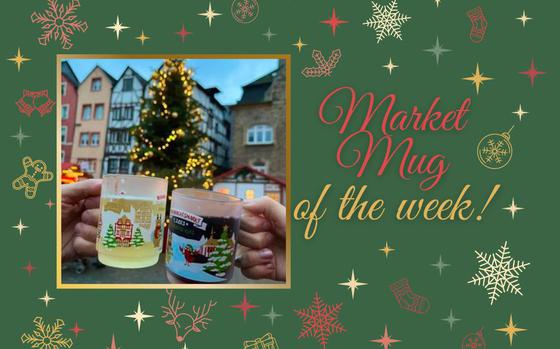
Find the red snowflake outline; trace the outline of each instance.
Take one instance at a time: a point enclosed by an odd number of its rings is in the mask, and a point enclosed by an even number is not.
[[[40,45],[46,46],[52,39],[55,41],[59,40],[62,44],[62,48],[66,50],[70,49],[74,45],[71,41],[71,36],[76,32],[84,32],[88,29],[88,25],[86,21],[76,20],[75,11],[81,6],[79,0],[71,0],[65,7],[64,4],[58,5],[58,0],[48,0],[48,9],[40,13],[34,11],[31,15],[31,19],[32,23],[39,23],[43,32],[37,40]]]
[[[337,318],[342,307],[342,303],[331,305],[326,304],[320,297],[316,291],[312,304],[308,307],[300,310],[295,310],[297,316],[302,319],[302,328],[298,337],[298,339],[312,337],[317,339],[322,346],[323,349],[325,349],[330,335],[332,334],[346,332],[346,330]]]

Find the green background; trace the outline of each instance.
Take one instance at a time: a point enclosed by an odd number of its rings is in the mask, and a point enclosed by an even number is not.
[[[370,1],[260,1],[260,16],[251,24],[239,24],[230,17],[230,1],[212,1],[214,10],[223,14],[215,18],[211,27],[198,13],[206,11],[208,1],[83,1],[77,15],[88,22],[89,30],[73,35],[74,48],[65,52],[56,41],[45,47],[36,42],[41,26],[30,22],[30,13],[46,9],[46,1],[22,1],[5,3],[2,21],[3,57],[11,58],[20,46],[24,56],[32,58],[18,72],[12,61],[2,61],[3,151],[4,251],[2,256],[5,285],[2,293],[3,347],[26,348],[20,341],[21,334],[33,330],[32,318],[42,315],[48,324],[59,318],[66,320],[64,335],[75,338],[69,330],[76,320],[84,330],[75,341],[74,348],[106,348],[114,333],[120,348],[150,347],[179,348],[172,329],[159,318],[167,297],[164,290],[55,290],[55,209],[49,210],[44,203],[56,197],[54,182],[41,184],[35,200],[25,200],[23,193],[11,190],[11,181],[22,173],[21,157],[46,160],[50,170],[55,168],[55,111],[42,118],[35,112],[30,118],[19,113],[15,105],[23,89],[48,89],[53,100],[56,92],[56,53],[121,53],[287,53],[292,55],[291,161],[292,203],[317,196],[324,183],[334,184],[324,204],[329,209],[314,240],[303,240],[304,222],[292,222],[292,290],[248,290],[249,302],[260,305],[244,322],[239,310],[228,307],[242,300],[243,290],[179,290],[175,293],[189,305],[218,300],[208,331],[187,337],[188,348],[242,348],[242,342],[272,332],[282,348],[320,348],[315,339],[296,340],[301,323],[292,310],[308,307],[316,290],[328,304],[344,303],[339,319],[348,332],[331,336],[328,347],[376,348],[368,340],[380,337],[387,323],[390,335],[403,341],[392,346],[398,348],[459,348],[464,335],[484,327],[488,349],[509,347],[505,334],[493,330],[504,326],[512,312],[516,324],[529,330],[515,337],[514,348],[540,347],[553,341],[558,306],[556,301],[557,199],[557,134],[560,123],[553,93],[558,91],[556,68],[558,64],[557,23],[558,6],[549,1],[442,1],[438,9],[432,1],[399,0],[399,11],[413,18],[402,26],[403,41],[390,37],[377,44],[374,31],[360,24],[372,15]],[[375,177],[372,166],[362,178],[355,178],[355,170],[340,169],[334,154],[341,139],[334,127],[321,124],[317,113],[319,103],[330,90],[343,85],[352,85],[360,94],[370,90],[380,97],[391,92],[398,94],[397,107],[408,110],[415,104],[426,108],[435,96],[441,96],[440,108],[453,109],[466,97],[473,97],[468,127],[462,132],[416,134],[416,149],[422,153],[442,152],[453,165],[441,183],[427,194],[418,190],[418,177],[406,182],[397,177],[394,164],[383,177]],[[398,222],[392,214],[402,197],[455,197],[464,184],[472,184],[470,196],[479,209],[496,182],[503,186],[479,222]],[[519,279],[525,296],[505,294],[491,307],[483,288],[466,284],[477,270],[474,250],[493,253],[507,240],[514,258],[532,263]],[[384,218],[378,222],[337,221],[338,196],[351,184],[368,184],[368,198],[384,198],[388,209]],[[498,171],[488,170],[479,164],[475,152],[478,141],[486,134],[511,128],[514,157],[508,166]],[[433,307],[428,314],[419,315],[400,309],[387,285],[403,277],[409,278],[413,290],[430,298]],[[305,79],[299,72],[312,64],[311,51],[317,49],[328,55],[332,49],[341,48],[343,57],[330,78]],[[465,11],[481,4],[489,22],[484,42],[476,45],[469,40],[470,23]],[[484,84],[478,96],[470,82],[460,79],[472,75],[478,62],[482,73],[495,79]],[[134,311],[139,300],[145,312],[156,317],[145,320],[139,333],[134,322],[123,316]],[[352,268],[360,280],[369,284],[358,289],[354,301],[345,287],[336,285],[349,279]],[[334,38],[328,25],[318,23],[328,18],[334,6],[339,17],[350,22],[339,27]],[[443,55],[438,66],[431,54],[421,50],[433,47],[437,35],[443,47],[454,50]],[[520,71],[527,70],[533,57],[538,69],[547,72],[536,79],[534,89]],[[117,15],[130,28],[121,33],[120,41],[106,26],[112,25]],[[508,206],[513,196],[524,209],[514,219],[502,207]],[[268,319],[261,316],[272,306],[283,315],[272,328]],[[442,319],[448,315],[450,307],[461,320],[452,331]],[[440,254],[450,266],[441,277],[433,266]],[[20,148],[12,137],[21,125],[28,137]],[[192,33],[183,44],[175,33],[184,24]],[[143,29],[152,38],[142,47],[134,37]],[[530,113],[520,122],[512,112],[521,104]],[[387,240],[397,250],[387,258],[379,251]],[[391,75],[382,67],[390,58],[399,66]],[[47,308],[40,299],[47,289],[55,299]],[[524,9],[531,18],[524,29],[517,19]],[[293,45],[300,35],[307,45],[300,54]],[[27,226],[21,237],[13,227],[21,219]],[[30,277],[22,268],[30,260],[36,269]],[[269,27],[276,35],[269,43],[263,35]]]

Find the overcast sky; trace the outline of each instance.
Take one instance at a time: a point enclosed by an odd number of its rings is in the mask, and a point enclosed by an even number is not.
[[[279,62],[275,59],[189,59],[186,64],[194,70],[194,77],[204,88],[217,87],[222,91],[215,96],[222,104],[227,105],[235,104],[241,97],[242,93],[242,86],[253,81],[277,68]],[[131,67],[143,77],[148,80],[151,76],[153,71],[160,67],[163,61],[162,59],[70,59],[68,61],[80,81],[82,81],[91,70],[97,65],[99,65],[115,78],[118,79],[127,66]]]

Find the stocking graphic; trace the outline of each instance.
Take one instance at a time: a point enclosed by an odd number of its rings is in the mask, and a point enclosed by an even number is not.
[[[483,12],[482,8],[479,6],[469,11],[468,10],[467,15],[471,22],[471,26],[470,37],[471,41],[475,43],[480,43],[484,38],[485,33],[487,28],[487,21]]]
[[[408,279],[402,279],[390,285],[390,288],[394,295],[401,308],[416,313],[420,314],[424,314],[428,312],[430,308],[430,304],[429,300],[425,297],[417,294],[413,292],[409,284]]]

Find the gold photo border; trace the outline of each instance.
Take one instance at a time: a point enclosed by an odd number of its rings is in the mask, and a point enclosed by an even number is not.
[[[291,79],[291,55],[287,54],[56,54],[56,101],[57,105],[56,120],[56,142],[57,146],[56,153],[56,171],[56,222],[57,226],[56,243],[56,281],[57,289],[190,289],[291,289],[291,204]],[[62,283],[61,238],[61,183],[60,179],[61,167],[61,94],[61,61],[67,59],[147,59],[145,58],[159,59],[285,59],[286,74],[286,116],[286,152],[285,156],[286,164],[286,279],[285,283],[263,284],[127,284],[88,284]]]

